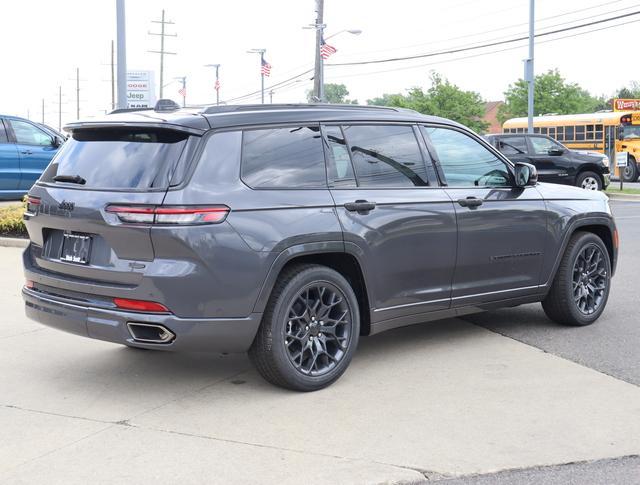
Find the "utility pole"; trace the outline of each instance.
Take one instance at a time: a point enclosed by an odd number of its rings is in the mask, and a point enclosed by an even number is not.
[[[160,54],[160,70],[159,93],[159,98],[162,99],[163,95],[164,63],[164,55],[175,55],[175,52],[169,52],[165,51],[165,37],[177,37],[177,34],[169,34],[165,32],[165,25],[172,25],[175,23],[171,21],[165,21],[165,11],[163,8],[161,15],[161,21],[152,21],[152,23],[157,23],[161,25],[161,29],[160,33],[147,32],[150,35],[155,35],[160,36],[160,51],[150,51],[148,52]]]
[[[62,89],[60,85],[59,87],[58,100],[58,131],[62,131],[62,124],[61,120],[62,116]]]
[[[323,60],[320,53],[320,49],[323,36],[323,32],[325,27],[323,23],[323,18],[324,0],[316,0],[316,21],[314,26],[316,31],[315,54],[314,83],[313,92],[314,96],[318,102],[323,102],[324,97]]]
[[[79,68],[76,68],[76,119],[80,119],[80,81]]]
[[[41,123],[44,124],[45,122],[45,101],[43,97],[42,101],[41,110]]]
[[[269,91],[270,103],[271,104],[273,104],[273,97],[274,91],[273,89]]]
[[[219,93],[220,87],[219,76],[219,72],[220,64],[208,64],[203,67],[211,67],[215,68],[215,81],[214,88],[216,92],[216,105],[219,105]]]
[[[126,40],[125,17],[125,0],[116,0],[117,39],[117,108],[127,108],[127,90],[126,79],[127,75],[126,58]]]
[[[528,128],[527,130],[530,134],[534,132],[533,126],[534,104],[534,35],[535,13],[535,0],[529,0],[529,49],[528,58],[526,62],[526,74],[528,90]]]
[[[265,101],[264,78],[265,78],[264,67],[265,62],[264,59],[264,55],[267,49],[252,49],[246,52],[251,53],[255,53],[260,54],[260,61],[261,83],[261,102],[263,105]]]
[[[115,67],[115,58],[114,60],[115,52],[114,42],[112,39],[111,44],[111,61],[110,65],[111,71],[111,109],[114,110],[116,105],[115,94],[115,77],[114,73]]]

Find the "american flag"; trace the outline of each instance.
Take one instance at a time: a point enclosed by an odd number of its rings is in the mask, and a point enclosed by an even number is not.
[[[219,91],[220,87],[220,84],[219,79],[216,79],[215,83],[214,88],[216,91]]]
[[[325,42],[324,38],[321,39],[320,50],[320,54],[322,58],[322,59],[326,60],[327,59],[333,54],[337,52],[336,48],[330,45]]]
[[[186,88],[183,87],[178,90],[178,94],[182,97],[186,97]]]
[[[261,62],[261,74],[268,77],[269,75],[270,77],[271,66],[266,60],[262,59]]]

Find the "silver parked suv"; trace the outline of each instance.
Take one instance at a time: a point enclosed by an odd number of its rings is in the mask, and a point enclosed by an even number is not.
[[[270,383],[306,392],[330,385],[346,370],[360,337],[401,326],[490,309],[541,301],[548,317],[563,325],[588,325],[604,311],[617,256],[617,234],[606,196],[568,186],[538,183],[534,166],[511,162],[470,130],[451,121],[393,108],[328,105],[262,105],[213,107],[200,110],[122,112],[67,126],[72,135],[30,192],[25,220],[31,241],[23,256],[27,282],[23,291],[28,316],[47,325],[79,335],[147,349],[248,353],[258,370]]]

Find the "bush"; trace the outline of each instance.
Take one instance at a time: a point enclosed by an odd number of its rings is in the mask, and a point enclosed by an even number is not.
[[[7,206],[0,207],[0,236],[19,237],[29,237],[23,222],[23,214],[26,208],[26,202],[23,201],[22,203],[18,203]]]

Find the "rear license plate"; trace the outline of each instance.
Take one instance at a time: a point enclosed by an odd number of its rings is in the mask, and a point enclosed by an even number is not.
[[[88,264],[89,260],[92,240],[90,236],[81,234],[68,233],[64,233],[60,260],[80,264]]]

